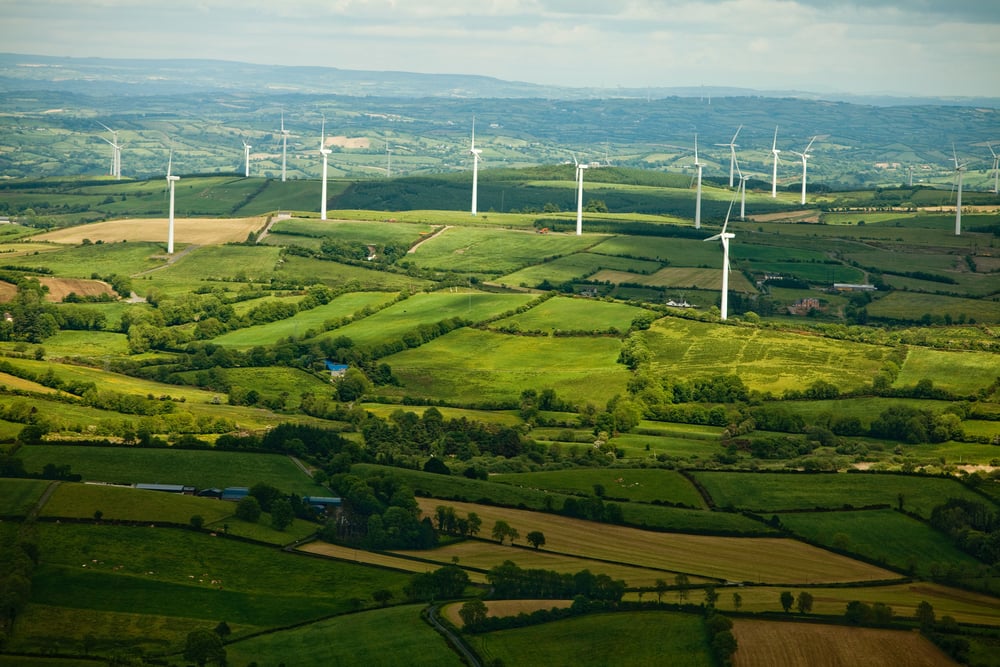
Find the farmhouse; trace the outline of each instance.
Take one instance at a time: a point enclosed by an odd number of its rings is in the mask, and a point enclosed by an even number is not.
[[[304,496],[302,499],[304,505],[318,512],[329,514],[334,513],[339,510],[341,503],[341,498],[337,497]]]
[[[335,363],[329,360],[325,360],[325,366],[331,375],[331,380],[333,380],[344,376],[349,367],[349,366],[345,364]]]
[[[869,291],[877,291],[877,289],[874,285],[868,284],[859,284],[837,283],[833,283],[833,290],[843,292],[847,291],[854,292],[858,291],[862,292]]]
[[[814,310],[820,310],[821,308],[820,301],[812,296],[807,298],[803,298],[788,307],[788,313],[795,315],[805,315]]]
[[[226,487],[221,494],[220,499],[226,501],[238,502],[249,495],[249,488],[245,487]]]

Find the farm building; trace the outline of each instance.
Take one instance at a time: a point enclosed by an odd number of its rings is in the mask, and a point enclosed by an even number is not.
[[[864,284],[834,283],[833,288],[836,291],[842,291],[840,292],[849,291],[854,292],[858,291],[862,292],[867,291],[877,291],[877,289],[874,285]]]
[[[228,487],[223,489],[221,494],[220,499],[226,501],[238,502],[249,495],[249,488],[245,487]]]
[[[349,367],[349,366],[345,364],[335,363],[327,359],[325,362],[326,369],[331,373],[331,380],[344,376]]]
[[[136,483],[133,488],[144,490],[149,490],[187,495],[195,495],[196,488],[192,486],[169,484],[160,484]]]
[[[335,497],[303,496],[303,504],[319,512],[332,513],[337,511],[341,505],[341,498]]]

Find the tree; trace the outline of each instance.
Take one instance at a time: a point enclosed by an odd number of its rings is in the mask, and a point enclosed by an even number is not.
[[[919,623],[922,630],[928,630],[934,627],[935,621],[935,612],[931,604],[926,601],[921,601],[918,605],[916,611],[916,618]]]
[[[803,591],[798,594],[796,605],[797,609],[801,614],[806,614],[811,612],[813,604],[813,597],[810,593]]]
[[[666,592],[667,586],[666,582],[662,579],[656,579],[654,591],[655,590],[657,597],[657,601],[658,603],[662,602],[662,595]]]
[[[258,523],[261,513],[261,508],[257,499],[252,496],[246,496],[237,503],[235,512],[235,516],[240,519],[252,523]]]
[[[288,498],[282,498],[272,502],[271,513],[271,524],[273,528],[280,531],[284,531],[294,521],[294,511],[291,502]]]
[[[503,520],[497,520],[495,523],[491,533],[493,538],[502,544],[506,538],[510,535],[512,530],[513,530],[507,522]]]
[[[470,512],[467,517],[468,525],[468,534],[471,536],[475,536],[480,532],[482,521],[476,512]]]
[[[459,615],[462,619],[465,626],[474,627],[486,620],[488,613],[487,607],[483,601],[477,598],[463,604],[459,611]]]
[[[732,596],[733,606],[736,611],[739,611],[742,605],[742,597],[739,592],[734,592]]]
[[[526,538],[527,542],[536,548],[536,550],[546,543],[544,534],[540,531],[532,531],[526,534]]]
[[[195,630],[188,634],[183,654],[185,659],[196,663],[199,667],[203,667],[210,662],[221,666],[226,664],[226,652],[221,637],[214,632],[207,630]]]
[[[780,594],[780,602],[783,609],[787,614],[790,611],[794,603],[795,599],[793,594],[789,591],[785,591]]]
[[[393,595],[392,591],[385,589],[380,589],[372,592],[372,598],[377,602],[383,607],[385,607],[390,599],[392,599]]]
[[[191,515],[189,522],[194,529],[199,530],[203,527],[204,523],[204,518],[200,515]]]
[[[719,596],[714,586],[708,586],[705,590],[705,606],[709,608],[714,608]]]
[[[223,620],[215,627],[214,631],[218,636],[224,640],[231,634],[231,629],[227,622]]]
[[[682,573],[675,575],[675,584],[678,590],[678,600],[683,602],[687,600],[688,596],[689,579],[686,574]]]

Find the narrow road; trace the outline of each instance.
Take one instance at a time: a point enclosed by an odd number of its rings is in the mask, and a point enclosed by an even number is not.
[[[29,521],[33,520],[37,517],[41,510],[61,483],[58,481],[52,481],[32,508],[28,513],[25,520]]]
[[[459,652],[471,667],[483,667],[481,662],[478,657],[458,635],[451,631],[449,627],[443,624],[438,617],[438,613],[439,605],[435,605],[428,606],[427,613],[427,617],[434,628],[439,632],[448,638],[451,643]]]
[[[419,247],[423,244],[433,239],[452,227],[449,225],[445,225],[431,234],[422,239],[408,250],[408,254],[412,254],[416,252]]]
[[[170,266],[186,255],[200,247],[199,245],[189,245],[182,250],[167,257],[167,261],[163,264],[144,271],[133,274],[131,277],[137,277],[161,270]]]

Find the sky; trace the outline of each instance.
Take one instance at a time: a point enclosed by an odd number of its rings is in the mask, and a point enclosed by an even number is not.
[[[485,75],[507,80],[578,87],[730,86],[768,90],[947,96],[1000,96],[1000,0],[177,0],[0,0],[0,51],[23,54],[120,58],[206,58],[274,65],[310,65],[354,69]]]

